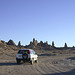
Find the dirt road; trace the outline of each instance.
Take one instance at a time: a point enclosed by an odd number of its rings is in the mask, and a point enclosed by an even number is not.
[[[39,55],[39,62],[38,63],[34,63],[32,66],[30,63],[25,63],[21,62],[21,63],[19,66],[16,62],[15,57],[5,55],[1,56],[0,54],[0,75],[75,75],[75,57],[74,59],[75,54],[71,54],[73,55],[64,55],[62,58],[62,55],[53,56],[45,55]]]

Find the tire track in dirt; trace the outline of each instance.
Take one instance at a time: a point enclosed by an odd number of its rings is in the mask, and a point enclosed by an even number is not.
[[[58,67],[54,66],[49,59],[51,59],[48,57],[47,59],[44,60],[43,58],[42,61],[39,62],[39,65],[41,69],[43,70],[47,75],[48,73],[61,73],[60,75],[64,75],[62,72]],[[42,63],[42,64],[41,63]],[[40,64],[41,64],[41,65]]]
[[[45,64],[48,66],[46,67],[50,66],[50,68],[53,72],[54,73],[62,73],[59,75],[64,75],[60,69],[59,69],[55,66],[49,63]]]

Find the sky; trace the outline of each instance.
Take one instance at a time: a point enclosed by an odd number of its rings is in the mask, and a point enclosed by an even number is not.
[[[60,46],[63,47],[65,43],[66,42],[68,46],[73,47],[71,46],[75,46],[75,0],[0,0],[0,40],[3,40],[7,42],[11,39],[12,40],[13,40],[17,45],[20,40],[22,45],[26,45],[30,43],[33,39],[34,37],[38,42],[42,41],[44,42],[48,41],[49,45],[50,43],[51,45],[53,40],[55,44],[55,46],[60,47]]]

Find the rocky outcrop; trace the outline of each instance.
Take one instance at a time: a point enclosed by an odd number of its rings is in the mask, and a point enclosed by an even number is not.
[[[33,43],[31,40],[30,44],[25,46],[25,48],[29,48],[33,49],[37,47],[38,44],[37,39],[36,41],[34,37],[33,39]]]
[[[25,46],[25,48],[38,49],[46,50],[50,50],[51,49],[51,45],[49,45],[47,41],[43,43],[43,41],[40,41],[39,44],[37,40],[35,40],[35,38],[32,39],[34,40],[30,42],[30,44]]]
[[[54,41],[52,41],[52,48],[56,47],[54,45]]]
[[[49,50],[51,49],[51,45],[49,45],[47,41],[43,43],[43,41],[40,41],[40,43],[38,43],[38,46],[40,49]]]
[[[64,48],[67,48],[67,43],[65,43]]]
[[[18,47],[21,47],[21,42],[19,40]]]
[[[71,47],[68,47],[66,42],[64,46],[65,47],[55,47],[54,41],[52,41],[52,45],[48,44],[47,40],[46,42],[40,41],[39,44],[37,40],[34,39],[36,38],[33,38],[33,42],[32,40],[29,45],[23,46],[22,47],[20,40],[17,46],[16,45],[13,40],[9,40],[6,44],[6,42],[2,40],[0,40],[0,48],[2,48],[4,50],[19,50],[20,48],[24,49],[25,48],[30,48],[36,50],[52,50],[56,49],[61,50],[67,49],[71,49],[75,50],[75,46]]]
[[[16,45],[13,40],[9,40],[7,44],[7,45],[11,45],[16,46]]]
[[[33,39],[33,45],[36,46],[37,46],[38,43],[37,40],[36,41],[34,37]]]
[[[1,40],[1,42],[5,45],[7,45],[5,41]]]
[[[0,44],[7,45],[5,41],[1,40],[0,39]]]
[[[38,43],[38,46],[43,46],[43,41],[40,41],[40,43]]]
[[[3,43],[1,41],[0,39],[0,43]]]

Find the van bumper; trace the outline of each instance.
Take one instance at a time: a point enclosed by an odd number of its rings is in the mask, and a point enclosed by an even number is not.
[[[16,58],[16,60],[22,60],[23,62],[23,60],[27,61],[31,61],[31,59],[30,58],[26,59],[24,59],[20,58],[22,59]]]

